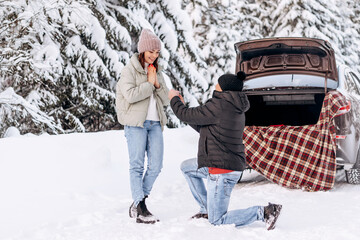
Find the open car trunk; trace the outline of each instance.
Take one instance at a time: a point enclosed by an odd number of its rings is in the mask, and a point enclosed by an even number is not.
[[[236,43],[235,48],[237,53],[236,72],[240,71],[244,71],[247,76],[244,85],[244,90],[247,94],[251,105],[250,109],[246,114],[246,126],[262,126],[283,125],[298,126],[316,124],[318,120],[325,95],[329,89],[337,88],[338,78],[334,52],[329,43],[320,39],[308,38],[268,38]]]
[[[246,160],[249,166],[259,172],[272,181],[286,187],[304,189],[310,191],[327,190],[333,188],[336,170],[336,144],[334,140],[335,130],[333,119],[346,104],[344,96],[335,90],[339,84],[334,51],[328,42],[319,39],[305,38],[268,38],[236,43],[235,48],[237,55],[235,72],[242,71],[246,74],[243,91],[247,94],[250,104],[250,108],[246,113],[246,125],[243,138]]]
[[[246,112],[246,126],[262,126],[283,125],[298,126],[316,124],[319,118],[325,94],[323,90],[316,90],[310,91],[293,92],[269,91],[248,92],[247,93],[251,108]]]

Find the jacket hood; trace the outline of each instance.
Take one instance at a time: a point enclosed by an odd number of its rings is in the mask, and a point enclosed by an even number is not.
[[[226,101],[231,103],[235,108],[242,112],[246,112],[250,107],[250,103],[245,93],[240,91],[226,91],[220,92],[215,90],[213,93],[213,98],[222,99]]]
[[[131,58],[130,61],[132,65],[136,70],[137,71],[143,74],[147,74],[146,73],[144,69],[141,65],[138,59],[139,59],[139,54],[138,53],[134,54]],[[158,65],[158,72],[162,70],[162,66]]]

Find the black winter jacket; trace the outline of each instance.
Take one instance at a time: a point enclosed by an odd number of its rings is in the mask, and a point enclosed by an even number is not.
[[[214,91],[213,97],[202,106],[191,108],[186,107],[181,101],[179,97],[172,98],[171,102],[171,106],[175,114],[180,120],[189,124],[200,133],[198,149],[198,167],[212,167],[231,170],[240,171],[244,170],[246,166],[245,159],[244,146],[242,140],[245,123],[245,112],[249,109],[250,105],[247,97],[243,92],[231,91],[223,91],[225,92]]]

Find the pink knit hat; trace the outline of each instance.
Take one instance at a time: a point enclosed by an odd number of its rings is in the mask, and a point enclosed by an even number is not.
[[[146,51],[151,51],[156,49],[157,50],[161,50],[161,43],[159,38],[149,29],[143,29],[140,35],[138,45],[138,52],[141,53],[145,52]]]

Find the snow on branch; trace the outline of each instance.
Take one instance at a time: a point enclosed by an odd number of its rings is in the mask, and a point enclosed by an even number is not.
[[[1,108],[2,108],[6,107],[11,109],[15,109],[15,107],[20,106],[29,114],[31,115],[34,122],[40,124],[40,123],[45,124],[49,128],[51,129],[53,133],[62,133],[64,132],[62,128],[54,121],[54,119],[28,102],[22,97],[16,94],[13,88],[9,87],[11,88],[8,88],[4,91],[0,93],[0,104]]]

